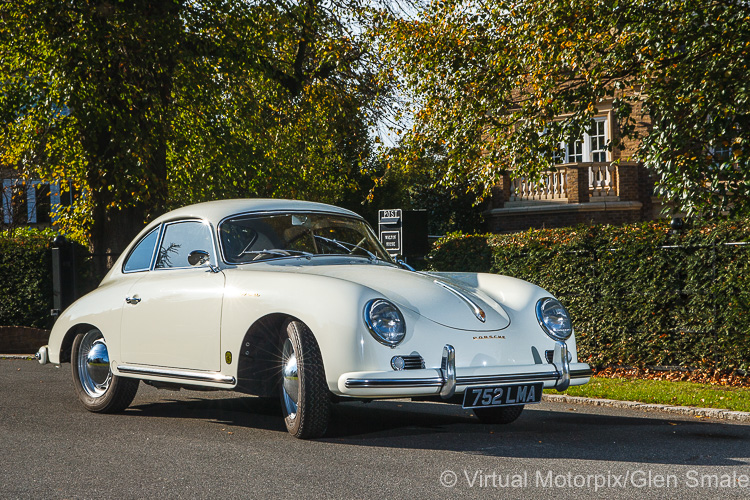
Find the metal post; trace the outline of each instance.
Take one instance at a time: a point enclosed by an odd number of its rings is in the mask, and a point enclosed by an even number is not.
[[[75,253],[73,245],[63,236],[59,235],[53,239],[51,254],[52,258],[53,298],[53,308],[51,311],[51,316],[56,317],[75,300],[76,280],[75,257]]]

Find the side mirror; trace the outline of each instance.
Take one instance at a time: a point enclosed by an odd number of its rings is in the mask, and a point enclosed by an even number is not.
[[[194,250],[189,254],[187,259],[189,264],[192,266],[200,266],[205,264],[210,261],[209,253],[203,250]]]

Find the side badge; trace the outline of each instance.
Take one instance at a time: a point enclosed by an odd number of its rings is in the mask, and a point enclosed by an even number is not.
[[[225,354],[225,360],[227,364],[231,364],[232,362],[232,353],[229,351],[228,350]]]

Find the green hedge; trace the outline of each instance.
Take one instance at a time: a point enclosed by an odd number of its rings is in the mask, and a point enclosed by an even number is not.
[[[27,326],[41,328],[49,328],[52,322],[50,311],[52,307],[51,244],[54,235],[51,231],[16,230],[12,237],[6,232],[0,232],[0,295],[3,299],[0,303],[0,325],[9,326]]]
[[[750,363],[750,246],[729,244],[750,241],[750,220],[740,220],[695,227],[674,235],[665,221],[623,226],[603,226],[534,230],[508,235],[475,235],[451,234],[438,241],[428,258],[432,269],[444,271],[479,271],[511,275],[542,286],[560,298],[567,306],[573,319],[581,356],[595,366],[621,365],[636,366],[676,366],[747,371]]]

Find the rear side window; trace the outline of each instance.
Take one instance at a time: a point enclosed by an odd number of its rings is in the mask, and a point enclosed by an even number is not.
[[[157,240],[158,234],[158,227],[146,235],[135,247],[126,261],[123,268],[123,272],[130,272],[145,271],[149,270]]]

